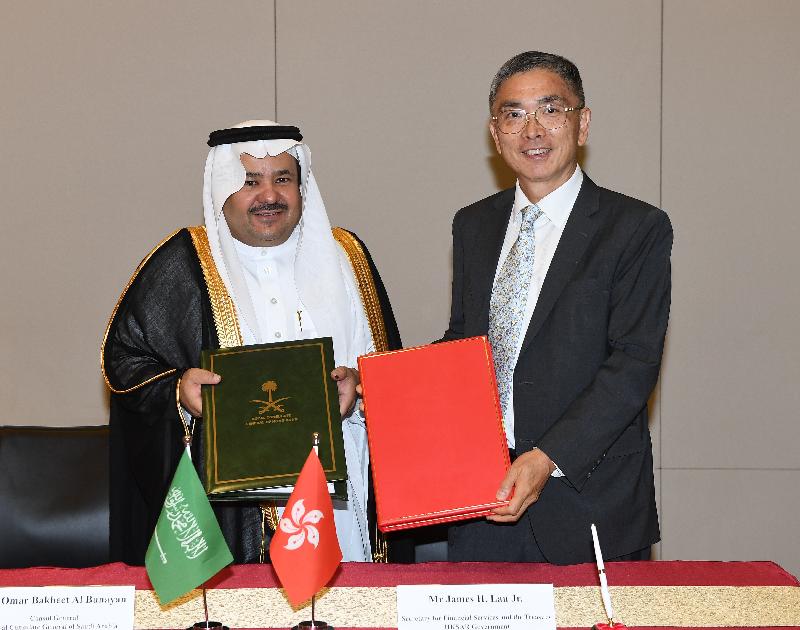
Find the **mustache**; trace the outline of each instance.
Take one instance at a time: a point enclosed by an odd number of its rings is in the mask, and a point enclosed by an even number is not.
[[[258,204],[254,205],[249,208],[249,212],[271,211],[288,210],[288,204],[280,202],[275,203],[266,203]]]

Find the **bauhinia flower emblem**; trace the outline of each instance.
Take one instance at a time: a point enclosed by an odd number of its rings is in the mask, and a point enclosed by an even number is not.
[[[285,548],[289,550],[295,550],[299,548],[303,545],[307,538],[309,543],[316,548],[319,543],[319,531],[315,526],[323,517],[323,513],[319,510],[312,510],[306,513],[303,499],[299,499],[293,506],[291,512],[291,519],[284,517],[280,519],[279,526],[280,530],[285,533],[290,535]]]

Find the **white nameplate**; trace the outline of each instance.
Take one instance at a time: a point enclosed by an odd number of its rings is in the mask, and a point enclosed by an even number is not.
[[[63,587],[48,586],[44,587],[0,587],[0,630],[133,630],[135,586],[119,586]]]
[[[398,630],[556,630],[553,584],[481,584],[477,585],[398,585],[397,593]]]

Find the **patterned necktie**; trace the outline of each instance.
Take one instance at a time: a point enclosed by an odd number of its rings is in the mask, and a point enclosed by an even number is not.
[[[522,220],[519,234],[497,276],[491,295],[489,321],[489,339],[492,349],[500,400],[503,416],[507,415],[515,364],[515,354],[524,321],[525,310],[534,263],[535,243],[533,224],[543,214],[537,205],[533,204],[522,209]]]

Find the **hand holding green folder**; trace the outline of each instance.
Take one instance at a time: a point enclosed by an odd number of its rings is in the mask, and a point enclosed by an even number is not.
[[[332,339],[327,337],[312,339],[202,351],[201,367],[221,375],[222,381],[216,386],[203,386],[204,436],[203,452],[205,468],[204,487],[212,500],[260,500],[285,497],[286,493],[273,489],[293,484],[299,475],[311,444],[313,433],[319,433],[320,444],[319,457],[328,481],[344,481],[347,475],[336,383],[329,376],[334,366]]]

